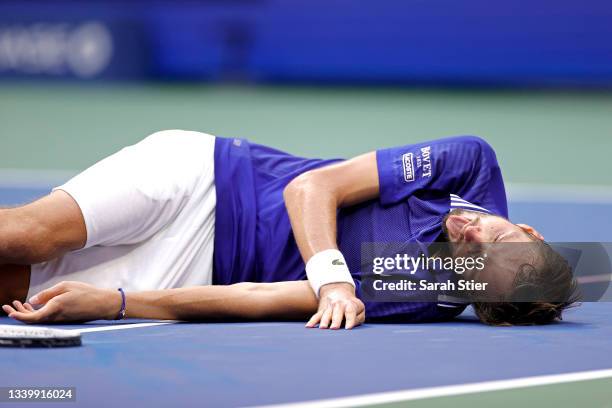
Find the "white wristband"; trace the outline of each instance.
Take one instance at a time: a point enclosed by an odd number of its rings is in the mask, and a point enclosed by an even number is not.
[[[335,249],[329,249],[317,253],[309,259],[306,265],[306,272],[310,285],[318,298],[321,286],[331,283],[348,283],[355,286],[355,284],[348,268],[344,257],[340,251]]]

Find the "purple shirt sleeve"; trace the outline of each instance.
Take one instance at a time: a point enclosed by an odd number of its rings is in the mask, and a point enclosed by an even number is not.
[[[380,202],[384,205],[391,205],[407,199],[411,196],[425,191],[442,193],[455,194],[470,202],[488,209],[492,209],[494,213],[507,217],[506,197],[501,173],[494,150],[485,140],[474,136],[459,136],[397,147],[377,150],[377,163],[380,187]]]

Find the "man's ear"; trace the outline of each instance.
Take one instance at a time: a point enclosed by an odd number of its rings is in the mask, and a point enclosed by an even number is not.
[[[526,224],[516,224],[517,226],[526,232],[534,236],[540,240],[544,241],[544,237],[536,230],[532,227]]]

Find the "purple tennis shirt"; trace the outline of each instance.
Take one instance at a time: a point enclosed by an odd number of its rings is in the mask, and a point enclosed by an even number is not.
[[[502,176],[493,148],[482,139],[474,136],[459,136],[377,150],[376,155],[380,186],[380,198],[338,211],[338,244],[346,259],[360,296],[360,278],[366,271],[361,270],[361,244],[375,242],[399,242],[432,243],[440,236],[442,219],[452,207],[479,210],[507,217],[507,204]],[[274,282],[306,279],[305,266],[294,238],[283,198],[283,190],[290,181],[304,172],[343,160],[339,159],[324,160],[299,157],[242,139],[217,138],[215,148],[215,182],[217,197],[213,284],[229,284],[246,281],[257,282]],[[447,320],[461,313],[466,305],[437,302],[380,302],[364,301],[368,320],[390,320],[408,322]]]

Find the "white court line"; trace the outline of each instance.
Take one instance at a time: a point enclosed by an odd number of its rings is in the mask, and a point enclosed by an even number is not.
[[[108,331],[123,330],[139,328],[156,326],[172,324],[177,323],[177,321],[164,321],[160,322],[141,323],[127,324],[119,324],[100,327],[95,327],[83,329],[69,329],[72,331],[83,333],[99,332]]]
[[[606,369],[562,374],[527,377],[514,379],[473,383],[399,391],[369,394],[357,396],[293,403],[261,406],[257,408],[344,408],[365,406],[441,397],[453,396],[477,393],[547,385],[607,378],[612,377],[612,369]]]

